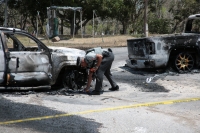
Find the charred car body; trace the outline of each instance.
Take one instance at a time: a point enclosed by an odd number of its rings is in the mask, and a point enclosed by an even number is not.
[[[191,71],[194,67],[198,67],[200,63],[199,61],[200,57],[200,14],[196,14],[188,17],[185,28],[184,33],[154,37],[150,37],[135,39],[128,39],[127,41],[128,55],[129,59],[126,61],[128,66],[132,68],[161,68],[169,66],[180,72],[185,71],[183,72]]]
[[[0,89],[29,89],[46,88],[50,88],[53,86],[60,86],[67,87],[73,89],[77,89],[86,83],[85,78],[87,74],[86,70],[82,69],[76,67],[76,61],[78,56],[82,58],[85,54],[85,51],[77,49],[61,47],[48,47],[41,42],[40,40],[28,33],[19,29],[9,28],[0,27],[0,85]]]

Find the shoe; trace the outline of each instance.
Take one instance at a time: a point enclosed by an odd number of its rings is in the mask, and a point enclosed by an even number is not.
[[[98,95],[103,94],[103,91],[100,91],[94,90],[88,93],[90,95]]]
[[[119,86],[118,85],[115,87],[109,88],[110,91],[118,91],[119,90]]]
[[[89,93],[91,91],[89,89],[87,90],[84,89],[83,92],[85,93]]]

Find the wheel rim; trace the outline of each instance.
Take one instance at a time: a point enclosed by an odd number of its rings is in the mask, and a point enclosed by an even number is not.
[[[181,53],[176,57],[175,64],[175,65],[178,71],[183,71],[183,72],[192,70],[194,66],[194,60],[191,54],[185,53]]]
[[[75,82],[75,75],[73,71],[71,72],[69,72],[64,75],[63,80],[63,86],[68,89],[71,90],[69,89],[76,90],[77,88],[77,86]]]

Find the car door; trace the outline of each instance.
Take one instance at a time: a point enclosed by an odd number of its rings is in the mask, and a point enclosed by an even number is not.
[[[50,58],[48,49],[46,49],[40,46],[39,48],[38,44],[39,43],[28,36],[27,36],[23,34],[16,34],[18,33],[12,34],[8,34],[7,32],[8,42],[8,47],[10,58],[8,65],[10,76],[9,85],[14,86],[27,86],[31,87],[36,86],[49,85],[51,80],[52,75],[51,74],[51,63],[49,58]]]
[[[0,37],[1,35],[0,40],[0,84],[2,85],[3,84],[5,80],[6,70],[6,62],[5,49],[3,43],[5,43],[3,39],[4,35],[3,32],[0,32]]]

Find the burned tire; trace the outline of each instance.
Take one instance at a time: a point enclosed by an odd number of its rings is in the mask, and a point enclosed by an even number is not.
[[[69,71],[66,71],[63,76],[62,81],[63,87],[69,90],[77,90],[79,88],[77,84],[76,83],[76,76],[73,70]]]
[[[175,58],[174,65],[176,70],[178,70],[180,72],[186,72],[190,71],[194,68],[195,60],[191,54],[187,53],[186,53],[182,52],[184,53],[179,53]]]
[[[86,71],[70,70],[68,70],[64,72],[62,79],[62,83],[63,87],[69,90],[73,90],[76,91],[80,89],[82,89],[80,88],[86,84],[87,75]]]

